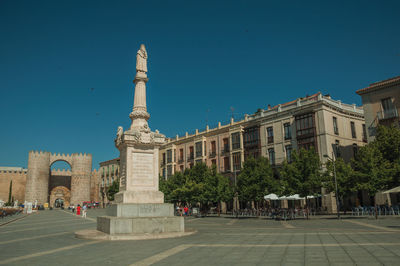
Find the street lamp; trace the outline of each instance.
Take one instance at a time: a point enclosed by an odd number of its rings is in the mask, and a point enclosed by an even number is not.
[[[330,158],[327,154],[323,155],[326,158],[331,159],[331,160],[333,164],[334,179],[335,185],[335,196],[336,200],[337,214],[338,219],[340,219],[340,205],[338,195],[338,188],[337,183],[336,172],[335,159],[336,159],[334,151],[332,151],[332,158]]]

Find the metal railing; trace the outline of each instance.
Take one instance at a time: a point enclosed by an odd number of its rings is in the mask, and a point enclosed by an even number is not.
[[[378,112],[377,113],[378,120],[382,120],[386,119],[397,118],[399,116],[398,113],[397,109],[393,108],[393,109],[386,110]]]

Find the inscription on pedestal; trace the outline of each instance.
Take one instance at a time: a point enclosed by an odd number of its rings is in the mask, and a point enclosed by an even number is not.
[[[153,167],[154,167],[153,163],[154,155],[153,153],[135,153],[135,151],[132,155],[133,160],[133,172],[132,185],[137,186],[153,186],[154,184],[154,172]]]

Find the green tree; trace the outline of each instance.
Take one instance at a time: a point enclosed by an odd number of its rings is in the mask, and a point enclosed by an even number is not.
[[[357,190],[363,190],[367,191],[370,196],[374,196],[378,191],[388,188],[391,182],[392,178],[392,171],[390,162],[384,159],[383,154],[380,152],[376,143],[372,142],[372,143],[360,148],[358,152],[355,160],[353,160],[354,176],[356,182]]]
[[[118,180],[114,180],[111,186],[108,188],[107,193],[107,198],[111,201],[115,200],[114,199],[115,194],[119,192],[119,182]]]
[[[203,163],[198,163],[191,169],[186,169],[183,173],[178,172],[166,179],[160,177],[160,189],[164,194],[166,201],[171,202],[191,205],[192,206],[200,203],[202,212],[207,212],[209,208],[210,204],[219,204],[220,201],[226,201],[232,199],[232,190],[228,179],[218,173],[215,166],[211,168],[207,167],[207,165]]]
[[[7,205],[11,206],[13,201],[12,198],[12,180],[10,180],[9,191],[9,193]]]
[[[280,171],[282,190],[283,194],[288,195],[298,194],[302,197],[305,197],[313,195],[316,196],[320,193],[323,179],[321,171],[321,164],[318,155],[313,148],[308,150],[302,149],[301,148],[299,152],[295,151],[292,154],[292,159],[291,163],[284,162]],[[307,197],[307,206],[309,206],[309,200]],[[308,219],[308,212],[307,217]]]
[[[241,171],[237,178],[237,185],[236,189],[239,195],[239,199],[244,202],[254,201],[258,206],[258,203],[264,200],[264,196],[270,193],[276,193],[278,189],[278,184],[277,180],[273,177],[273,170],[267,158],[263,157],[260,157],[256,159],[250,156],[244,163]]]
[[[352,162],[354,171],[354,176],[357,183],[358,190],[365,190],[372,197],[379,191],[388,189],[400,185],[400,129],[393,126],[387,127],[378,125],[376,139],[365,146],[360,148],[356,157]]]
[[[353,169],[350,163],[346,163],[342,158],[337,158],[334,162],[330,160],[327,161],[326,166],[326,170],[323,175],[324,184],[323,185],[328,191],[336,193],[335,189],[334,172],[334,163],[335,165],[336,176],[338,191],[338,198],[342,202],[344,202],[344,199],[349,197],[355,192],[357,192],[358,186],[355,177]]]

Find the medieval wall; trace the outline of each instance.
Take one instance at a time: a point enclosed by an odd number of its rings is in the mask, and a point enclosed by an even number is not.
[[[25,190],[27,173],[25,169],[21,171],[0,171],[0,200],[2,200],[5,202],[9,201],[8,200],[9,194],[9,188],[10,182],[12,179],[12,195],[14,198],[14,200],[18,200],[19,203],[24,202],[25,198]]]

